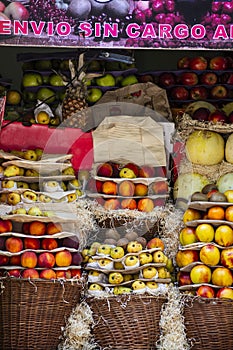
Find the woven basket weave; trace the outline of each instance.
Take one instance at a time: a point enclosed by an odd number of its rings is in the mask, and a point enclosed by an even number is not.
[[[122,295],[123,296],[111,297],[103,299],[93,298],[88,298],[87,302],[92,310],[95,323],[93,330],[93,333],[95,340],[100,347],[105,349],[120,350],[149,350],[156,349],[156,342],[158,341],[160,334],[159,325],[161,308],[166,299],[162,297],[142,295],[136,295],[132,296]]]
[[[233,349],[233,301],[229,300],[205,299],[195,299],[185,304],[184,313],[186,330],[187,338],[192,340],[193,345],[192,350],[226,350]]]
[[[64,281],[63,284],[58,281],[38,280],[29,281],[24,279],[8,278],[0,278],[0,350],[16,350],[20,349],[25,350],[29,349],[42,350],[46,349],[51,350],[56,349],[60,341],[61,327],[63,327],[72,310],[80,300],[81,288],[81,283],[69,281]]]

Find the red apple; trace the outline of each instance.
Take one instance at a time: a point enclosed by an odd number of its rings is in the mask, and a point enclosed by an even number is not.
[[[5,6],[3,2],[1,0],[0,3],[0,12],[4,12],[5,8]]]
[[[227,61],[225,57],[221,56],[216,56],[212,58],[211,57],[209,64],[209,68],[212,70],[223,70],[227,69]]]
[[[206,285],[203,285],[199,287],[196,292],[196,295],[200,296],[204,298],[213,298],[215,297],[215,293],[214,289],[210,286]]]
[[[165,166],[159,166],[154,168],[155,170],[155,175],[153,176],[158,177],[166,177],[167,175],[167,170]]]
[[[163,87],[170,87],[176,84],[176,77],[174,73],[170,72],[164,72],[163,74],[162,72],[159,76],[158,84]]]
[[[220,259],[221,265],[222,265],[229,268],[233,268],[233,248],[226,248],[228,249],[223,249],[221,252],[221,261]]]
[[[221,81],[224,85],[225,84],[233,85],[233,73],[229,72],[226,72],[222,74],[221,77]]]
[[[14,1],[7,5],[4,11],[4,13],[8,18],[12,18],[14,20],[27,20],[29,17],[29,13],[27,9],[24,5],[19,2]]]
[[[185,69],[189,68],[190,58],[188,56],[184,56],[184,57],[179,58],[177,64],[177,68],[180,69]]]
[[[153,84],[154,80],[154,79],[152,75],[150,74],[143,74],[139,76],[138,79],[140,83],[143,83],[152,82]]]
[[[194,113],[192,115],[192,119],[202,121],[207,121],[209,117],[210,113],[209,109],[201,107],[194,111]]]
[[[187,89],[185,87],[181,86],[176,86],[171,89],[171,95],[172,99],[177,100],[187,100],[189,97],[189,93]]]
[[[153,182],[151,185],[152,190],[154,194],[167,194],[169,190],[168,183],[165,181],[155,181],[157,182]]]
[[[232,273],[231,270],[225,267],[220,266],[220,267],[215,268],[212,273],[212,284],[222,287],[228,287],[232,285],[233,281]]]
[[[233,289],[229,287],[222,287],[224,288],[220,288],[217,293],[216,296],[218,298],[220,298],[233,299]]]
[[[71,264],[76,266],[80,266],[83,260],[83,258],[80,252],[74,252],[76,253],[72,253],[72,260]]]
[[[224,122],[224,124],[227,120],[227,117],[225,113],[223,112],[225,111],[219,110],[215,110],[214,112],[210,113],[208,120],[214,122],[214,123],[219,122]]]
[[[8,275],[11,276],[18,278],[22,277],[21,276],[21,272],[20,269],[13,269],[8,271]]]
[[[153,178],[155,175],[155,168],[153,167],[144,165],[140,167],[138,176],[140,177],[149,178]]]
[[[206,100],[208,97],[208,92],[207,88],[206,88],[203,86],[195,86],[191,88],[189,94],[190,92],[190,98],[193,100]]]
[[[233,111],[228,115],[227,120],[228,123],[233,123]]]
[[[3,266],[8,264],[9,262],[9,257],[5,255],[0,254],[0,266]]]
[[[228,94],[228,90],[225,86],[221,85],[216,85],[210,90],[210,94],[212,98],[217,99],[223,99],[227,98]]]
[[[200,78],[200,82],[203,84],[208,85],[210,85],[208,86],[216,84],[218,81],[218,77],[216,73],[212,72],[206,72],[202,74]]]
[[[190,279],[190,274],[189,272],[179,271],[177,275],[177,278],[179,286],[183,286],[192,284],[191,277]]]
[[[193,70],[203,70],[207,69],[208,63],[206,59],[205,58],[201,56],[196,56],[198,57],[191,58],[189,64],[189,68]]]
[[[128,163],[124,165],[124,168],[128,168],[132,170],[137,178],[139,173],[139,168],[136,164],[132,163]]]
[[[65,237],[62,241],[62,246],[71,248],[78,249],[79,247],[79,240],[77,236],[73,236],[71,237]]]
[[[97,169],[97,174],[98,176],[107,177],[112,177],[113,172],[112,165],[109,163],[108,162],[101,164]]]
[[[223,3],[223,13],[232,14],[233,14],[233,6],[232,1],[226,1],[224,2]]]
[[[183,74],[182,72],[178,79],[180,83],[184,85],[191,86],[197,85],[198,81],[198,75],[196,73],[192,72],[184,72]]]

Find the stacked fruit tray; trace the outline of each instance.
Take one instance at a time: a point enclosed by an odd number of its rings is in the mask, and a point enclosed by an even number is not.
[[[95,166],[97,175],[91,178],[87,186],[87,194],[90,198],[94,198],[106,209],[112,210],[121,209],[136,209],[147,212],[152,211],[154,207],[164,205],[169,196],[169,187],[167,179],[165,176],[167,170],[163,167],[144,166],[140,167],[133,163],[120,164],[111,162],[106,162]]]
[[[79,240],[76,234],[70,231],[70,220],[59,219],[64,222],[52,221],[52,218],[39,216],[27,215],[27,220],[22,222],[22,218],[15,216],[7,216],[0,220],[0,260],[1,276],[9,275],[19,278],[31,278],[56,279],[63,278],[68,279],[81,277],[81,268],[82,256],[78,249],[79,247]]]
[[[94,242],[89,249],[83,250],[83,258],[86,263],[85,268],[88,274],[88,290],[89,294],[94,296],[104,291],[115,294],[121,294],[134,292],[142,294],[147,292],[154,293],[158,293],[166,290],[166,288],[171,281],[171,275],[169,269],[170,261],[163,251],[164,247],[163,243],[159,238],[150,240],[145,247],[139,240],[131,241],[124,245],[118,245],[103,244],[98,242]],[[149,248],[156,245],[159,247]]]
[[[233,203],[225,201],[226,202],[200,201],[193,201],[189,203],[188,208],[184,213],[183,219],[185,226],[180,232],[180,241],[181,245],[176,257],[177,266],[179,267],[178,278],[179,287],[181,291],[188,291],[195,295],[198,295],[207,298],[226,298],[233,299],[233,293],[232,259],[233,251]]]
[[[6,152],[1,151],[0,155],[2,160],[1,167],[1,202],[13,206],[18,205],[18,212],[23,214],[21,205],[26,203],[31,204],[55,202],[71,202],[76,201],[78,197],[83,197],[84,193],[82,189],[82,183],[76,177],[75,172],[70,161],[71,155],[65,155],[45,154],[42,149]]]

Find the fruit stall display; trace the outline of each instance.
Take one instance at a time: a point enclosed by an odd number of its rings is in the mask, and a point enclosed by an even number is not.
[[[186,56],[181,58],[177,61],[177,70],[169,71],[150,71],[140,74],[138,78],[140,82],[145,82],[150,81],[165,89],[167,93],[170,105],[173,112],[174,121],[177,117],[177,112],[182,119],[182,112],[189,114],[193,120],[200,121],[231,123],[231,117],[232,107],[231,103],[232,95],[231,81],[232,77],[232,57],[216,56],[211,58],[200,56],[190,57]]]
[[[83,299],[71,297],[75,304],[69,318],[60,324],[63,338],[59,338],[57,330],[56,342],[61,340],[60,349],[83,348],[84,344],[90,348],[110,346],[125,349],[147,348],[186,349],[209,349],[205,339],[200,346],[200,339],[206,336],[201,330],[193,335],[191,331],[194,323],[207,323],[208,314],[202,313],[195,317],[196,300],[209,301],[218,306],[217,310],[208,305],[209,311],[224,312],[224,324],[229,334],[228,349],[232,338],[228,323],[228,315],[225,311],[225,304],[231,311],[232,287],[231,257],[233,244],[232,209],[231,134],[225,125],[223,131],[207,129],[222,123],[208,118],[202,130],[178,129],[177,133],[184,148],[186,158],[176,164],[177,178],[173,185],[169,165],[160,166],[134,163],[130,159],[122,163],[110,160],[95,164],[93,155],[85,164],[79,158],[81,152],[91,153],[93,133],[82,132],[80,139],[78,125],[70,125],[60,130],[54,130],[50,121],[54,116],[47,118],[48,110],[53,110],[53,105],[44,101],[49,95],[38,96],[34,94],[37,89],[51,89],[47,79],[58,82],[62,62],[62,75],[72,76],[76,65],[68,60],[49,60],[29,59],[23,64],[24,76],[46,77],[43,88],[40,80],[35,89],[22,83],[22,108],[33,91],[32,109],[23,122],[28,122],[29,126],[17,124],[16,130],[23,130],[29,134],[28,139],[11,148],[8,141],[15,122],[2,129],[1,174],[1,194],[0,247],[1,283],[27,283],[34,286],[38,283],[50,283],[64,287],[75,282],[78,298],[82,292]],[[99,74],[84,89],[98,89],[104,91],[121,87],[125,78],[129,85],[139,82],[143,76],[120,65],[115,69],[105,61],[93,60],[83,77]],[[200,81],[209,92],[206,81],[200,80],[203,76],[216,70],[216,75],[222,78],[230,74],[232,66],[227,66],[222,75],[219,68],[190,66],[174,73],[179,79],[184,72],[197,75],[196,87]],[[70,101],[66,119],[71,121],[72,108],[77,101],[80,114],[88,102],[83,95],[79,95],[68,86],[59,102]],[[204,106],[211,111],[229,102],[218,97],[214,102],[196,101],[195,110]],[[177,100],[175,107],[185,107],[186,112],[192,110],[194,100]],[[89,149],[81,149],[88,133]],[[218,338],[214,349],[225,349]],[[41,138],[36,137],[37,130],[49,134]],[[40,111],[33,101],[43,99]],[[140,336],[134,341],[131,334],[136,330]],[[50,136],[56,145],[46,144]],[[64,137],[63,143],[57,135],[60,131]],[[12,322],[2,317],[1,324]],[[56,77],[51,70],[60,70]],[[50,302],[56,309],[56,299]],[[18,104],[11,103],[11,111]],[[39,112],[44,112],[40,123]],[[158,78],[158,72],[155,72],[153,79]],[[60,91],[60,85],[52,92]],[[70,143],[65,140],[72,135]],[[224,83],[230,92],[229,83]],[[10,300],[8,308],[13,307]],[[5,298],[2,305],[6,306]],[[82,84],[77,87],[82,90]]]

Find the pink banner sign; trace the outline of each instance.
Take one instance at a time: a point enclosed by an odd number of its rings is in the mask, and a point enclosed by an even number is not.
[[[233,1],[191,0],[36,0],[8,1],[2,0],[0,4],[0,45],[60,47],[125,48],[146,48],[151,49],[155,48],[190,49],[215,49],[228,50],[232,49],[233,31]]]

